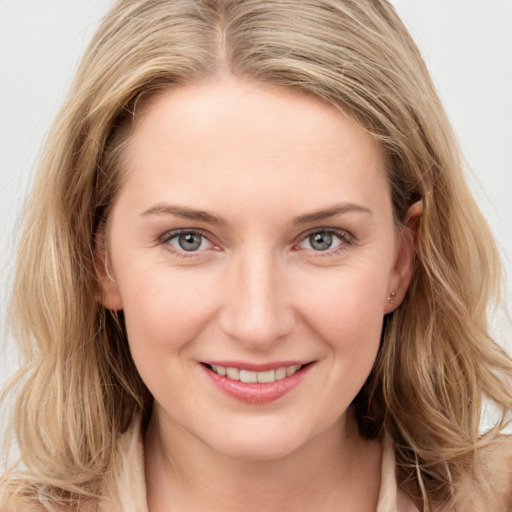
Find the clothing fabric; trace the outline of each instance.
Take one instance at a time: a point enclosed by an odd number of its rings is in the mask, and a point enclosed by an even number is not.
[[[484,439],[476,455],[476,471],[459,480],[453,500],[441,507],[436,508],[436,512],[512,512],[512,435],[502,435],[491,439]],[[121,437],[118,444],[118,457],[111,472],[105,478],[103,487],[100,491],[101,499],[84,499],[72,509],[81,512],[148,512],[146,493],[143,439],[142,430],[138,421],[134,421],[130,427]],[[420,512],[410,498],[398,488],[395,476],[395,458],[391,438],[385,438],[382,445],[381,468],[381,483],[376,512]],[[38,512],[69,512],[70,508],[61,506],[39,495],[37,500],[23,510]],[[0,512],[19,512],[19,505],[6,501],[5,489],[0,489]]]
[[[144,457],[142,436],[138,427],[133,425],[123,436],[120,443],[120,450],[121,456],[109,482],[106,486],[104,494],[105,498],[99,505],[98,512],[148,512],[146,497],[144,470]],[[419,512],[418,508],[414,505],[410,498],[397,489],[395,474],[395,462],[392,444],[390,439],[386,438],[383,443],[381,466],[381,484],[376,512]]]

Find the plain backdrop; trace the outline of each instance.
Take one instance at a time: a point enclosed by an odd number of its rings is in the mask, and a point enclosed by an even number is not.
[[[431,71],[466,158],[468,178],[481,208],[488,219],[499,243],[506,270],[505,286],[510,298],[512,285],[512,0],[395,0],[393,3],[418,44]],[[17,235],[16,222],[36,165],[46,133],[68,87],[79,60],[101,17],[112,4],[112,0],[0,0],[0,241],[0,327],[4,326],[12,269],[13,254]],[[15,369],[19,362],[9,338],[0,349],[0,387]],[[503,307],[493,322],[493,333],[507,349],[512,348],[512,330]],[[4,412],[0,411],[0,433],[8,404],[4,404]]]

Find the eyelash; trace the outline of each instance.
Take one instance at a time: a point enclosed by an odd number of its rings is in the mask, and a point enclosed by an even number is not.
[[[174,239],[182,235],[192,234],[193,235],[198,235],[207,240],[211,244],[216,247],[209,239],[206,232],[202,230],[198,229],[180,229],[167,232],[158,239],[158,242],[163,245],[170,252],[175,256],[183,258],[188,258],[197,257],[197,255],[204,251],[193,251],[179,250],[171,246],[169,242]]]
[[[335,228],[325,228],[321,227],[312,229],[302,234],[298,237],[298,241],[294,243],[294,248],[296,248],[314,234],[326,234],[337,237],[340,242],[336,247],[323,250],[305,249],[312,252],[317,253],[316,257],[325,257],[337,255],[347,249],[347,246],[354,242],[354,237],[347,231]],[[209,242],[213,247],[217,247],[208,237],[208,233],[200,229],[180,229],[167,232],[158,239],[158,243],[164,245],[167,250],[177,257],[186,258],[197,257],[198,254],[205,251],[193,251],[179,250],[173,247],[169,243],[170,241],[177,238],[182,235],[198,235]]]
[[[315,257],[325,257],[334,256],[339,254],[347,249],[347,246],[353,244],[355,238],[348,232],[341,229],[324,227],[311,229],[307,232],[300,235],[299,242],[295,244],[295,247],[309,239],[313,234],[326,234],[337,237],[340,242],[336,247],[323,250],[325,251],[319,250],[315,251],[314,249],[309,249],[316,254]]]

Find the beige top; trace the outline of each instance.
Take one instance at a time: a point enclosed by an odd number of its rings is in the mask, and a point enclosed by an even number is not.
[[[139,429],[132,428],[122,437],[120,451],[123,455],[113,477],[114,485],[108,485],[105,494],[105,500],[100,504],[98,512],[110,512],[114,510],[118,512],[148,512],[146,497],[144,470],[144,461],[142,437]],[[386,439],[383,444],[383,448],[381,468],[381,485],[376,512],[419,512],[419,510],[405,494],[397,490],[395,475],[395,463],[392,445],[390,440]]]
[[[435,512],[512,512],[512,436],[503,435],[480,449],[477,455],[478,463],[475,475],[459,482],[453,501]],[[119,441],[119,458],[109,477],[105,482],[100,503],[96,500],[82,501],[77,509],[81,512],[148,512],[145,482],[143,441],[139,423],[135,421]],[[395,459],[391,440],[387,437],[383,442],[381,469],[381,484],[376,512],[420,512],[409,497],[397,488],[395,473]],[[39,504],[26,510],[43,510],[47,512],[66,512],[55,504],[40,498]],[[4,508],[0,505],[1,512],[17,512],[21,509],[17,506]]]

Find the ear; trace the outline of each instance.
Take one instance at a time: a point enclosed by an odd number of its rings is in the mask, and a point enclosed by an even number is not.
[[[418,201],[411,206],[408,211],[398,236],[398,249],[394,266],[390,275],[388,286],[388,294],[384,306],[384,311],[386,314],[395,310],[401,303],[405,296],[413,274],[417,238],[421,217],[423,213],[423,205],[422,201]]]
[[[106,309],[118,311],[123,309],[122,301],[118,286],[111,266],[109,262],[106,239],[106,222],[102,222],[99,226],[95,234],[95,258],[98,277],[99,288],[97,292],[97,299]]]

